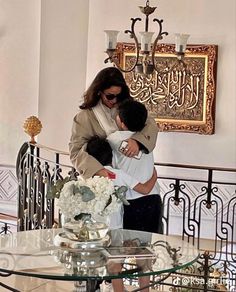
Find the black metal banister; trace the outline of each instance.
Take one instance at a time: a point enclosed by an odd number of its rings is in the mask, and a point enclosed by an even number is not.
[[[190,179],[182,177],[183,178],[177,178],[173,176],[168,177],[160,176],[158,174],[158,179],[164,180],[168,180],[173,179],[171,180],[177,179],[181,181],[182,180],[186,181],[187,182],[195,182],[206,183],[209,181],[207,180],[202,180],[194,179]],[[236,187],[236,181],[235,183],[233,182],[226,182],[212,181],[212,184],[216,184],[216,183],[220,185],[235,185]]]
[[[198,273],[206,280],[214,269],[219,269],[220,264],[222,273],[224,270],[236,286],[236,257],[233,251],[232,245],[236,243],[236,187],[236,178],[234,181],[235,168],[205,166],[163,163],[156,162],[155,165],[158,170],[158,179],[161,189],[161,195],[163,199],[164,207],[163,214],[164,232],[167,234],[174,234],[179,236],[197,246],[201,250],[205,250],[201,254],[196,272]],[[25,143],[18,155],[17,168],[19,187],[18,210],[18,230],[45,228],[52,228],[55,222],[54,216],[55,212],[54,200],[47,199],[47,192],[52,184],[66,176],[75,178],[79,175],[71,165],[65,163],[61,163],[61,159],[64,155],[69,159],[67,152],[57,150],[34,143]],[[208,235],[211,243],[207,249],[202,248],[202,238]],[[198,290],[210,291],[206,283],[203,288]],[[44,156],[44,150],[51,154],[50,158]],[[223,178],[219,179],[217,177],[218,173],[223,174]],[[191,170],[187,175],[183,173],[186,169]],[[177,169],[179,174],[170,174]],[[205,231],[207,225],[209,230]],[[162,170],[167,174],[163,175]]]
[[[219,171],[232,172],[236,172],[236,168],[230,168],[207,166],[191,165],[181,164],[177,164],[165,163],[155,162],[156,167],[157,166],[161,166],[177,168],[197,169],[202,170],[212,170]]]

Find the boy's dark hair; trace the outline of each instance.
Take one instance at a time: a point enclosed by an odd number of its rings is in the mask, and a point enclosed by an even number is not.
[[[125,125],[128,129],[129,130],[135,132],[140,131],[144,128],[147,118],[147,110],[145,106],[141,103],[137,101],[131,100],[127,100],[123,102],[118,106],[118,112],[120,119]]]
[[[105,138],[101,138],[97,136],[94,136],[90,138],[87,144],[87,153],[92,156],[104,166],[108,165],[112,163],[112,149],[109,143]]]

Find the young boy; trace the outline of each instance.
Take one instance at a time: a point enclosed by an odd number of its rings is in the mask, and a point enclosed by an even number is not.
[[[128,187],[128,191],[132,189],[134,191],[144,195],[149,193],[153,188],[157,180],[157,176],[155,168],[153,168],[152,175],[149,179],[144,182],[140,183],[137,179],[126,173],[121,169],[117,169],[112,167],[112,149],[110,145],[107,140],[103,138],[99,138],[98,136],[94,136],[88,141],[87,146],[87,152],[92,156],[98,160],[105,168],[111,171],[115,174],[114,181],[114,185],[120,186],[124,185],[124,186]],[[110,217],[110,228],[112,229],[123,228],[123,206],[121,206],[121,209],[114,213]]]
[[[107,169],[114,173],[116,177],[113,177],[114,185],[120,186],[124,185],[128,187],[128,191],[131,190],[144,195],[148,194],[153,188],[156,182],[157,178],[156,169],[152,167],[153,172],[151,177],[145,182],[141,183],[136,179],[126,173],[121,169],[117,169],[112,167],[112,149],[110,145],[106,139],[95,136],[88,141],[86,150],[89,154],[95,158]],[[112,280],[112,284],[104,282],[100,285],[101,291],[105,291],[116,292],[124,291],[123,280],[119,279]],[[110,228],[112,229],[123,228],[123,205],[121,208],[115,212],[110,215]],[[149,281],[149,277],[139,277],[140,287],[144,287],[148,285]],[[121,269],[120,263],[113,266]],[[149,291],[149,289],[147,288],[143,290],[144,292]],[[139,219],[142,220],[142,218]]]
[[[153,153],[147,154],[143,152],[139,153],[139,157],[133,158],[128,157],[123,154],[123,141],[128,140],[135,132],[139,132],[144,128],[147,118],[147,111],[144,105],[139,102],[131,100],[128,100],[119,105],[118,110],[118,114],[116,120],[118,126],[120,130],[110,134],[107,138],[113,150],[113,159],[112,164],[114,168],[121,169],[142,183],[150,179],[153,173],[154,162]],[[162,201],[159,194],[160,192],[158,183],[156,183],[150,192],[144,195],[136,190],[128,190],[126,196],[130,204],[130,205],[124,207],[124,215],[123,228],[128,229],[145,231],[158,233],[162,233],[162,224],[161,220],[162,214]]]

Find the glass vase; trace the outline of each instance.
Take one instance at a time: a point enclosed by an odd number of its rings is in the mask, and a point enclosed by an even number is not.
[[[86,214],[86,216],[77,216],[80,218],[76,220],[72,219],[73,220],[64,219],[64,221],[63,228],[66,233],[71,233],[75,236],[78,241],[82,241],[82,242],[103,240],[106,236],[109,228],[109,221],[107,216],[96,215],[92,216],[90,214]]]

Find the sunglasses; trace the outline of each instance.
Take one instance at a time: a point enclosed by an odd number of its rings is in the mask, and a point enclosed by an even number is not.
[[[121,93],[114,95],[116,94],[107,94],[103,92],[102,92],[106,97],[106,99],[110,101],[116,98],[117,98],[118,100],[121,95]]]

